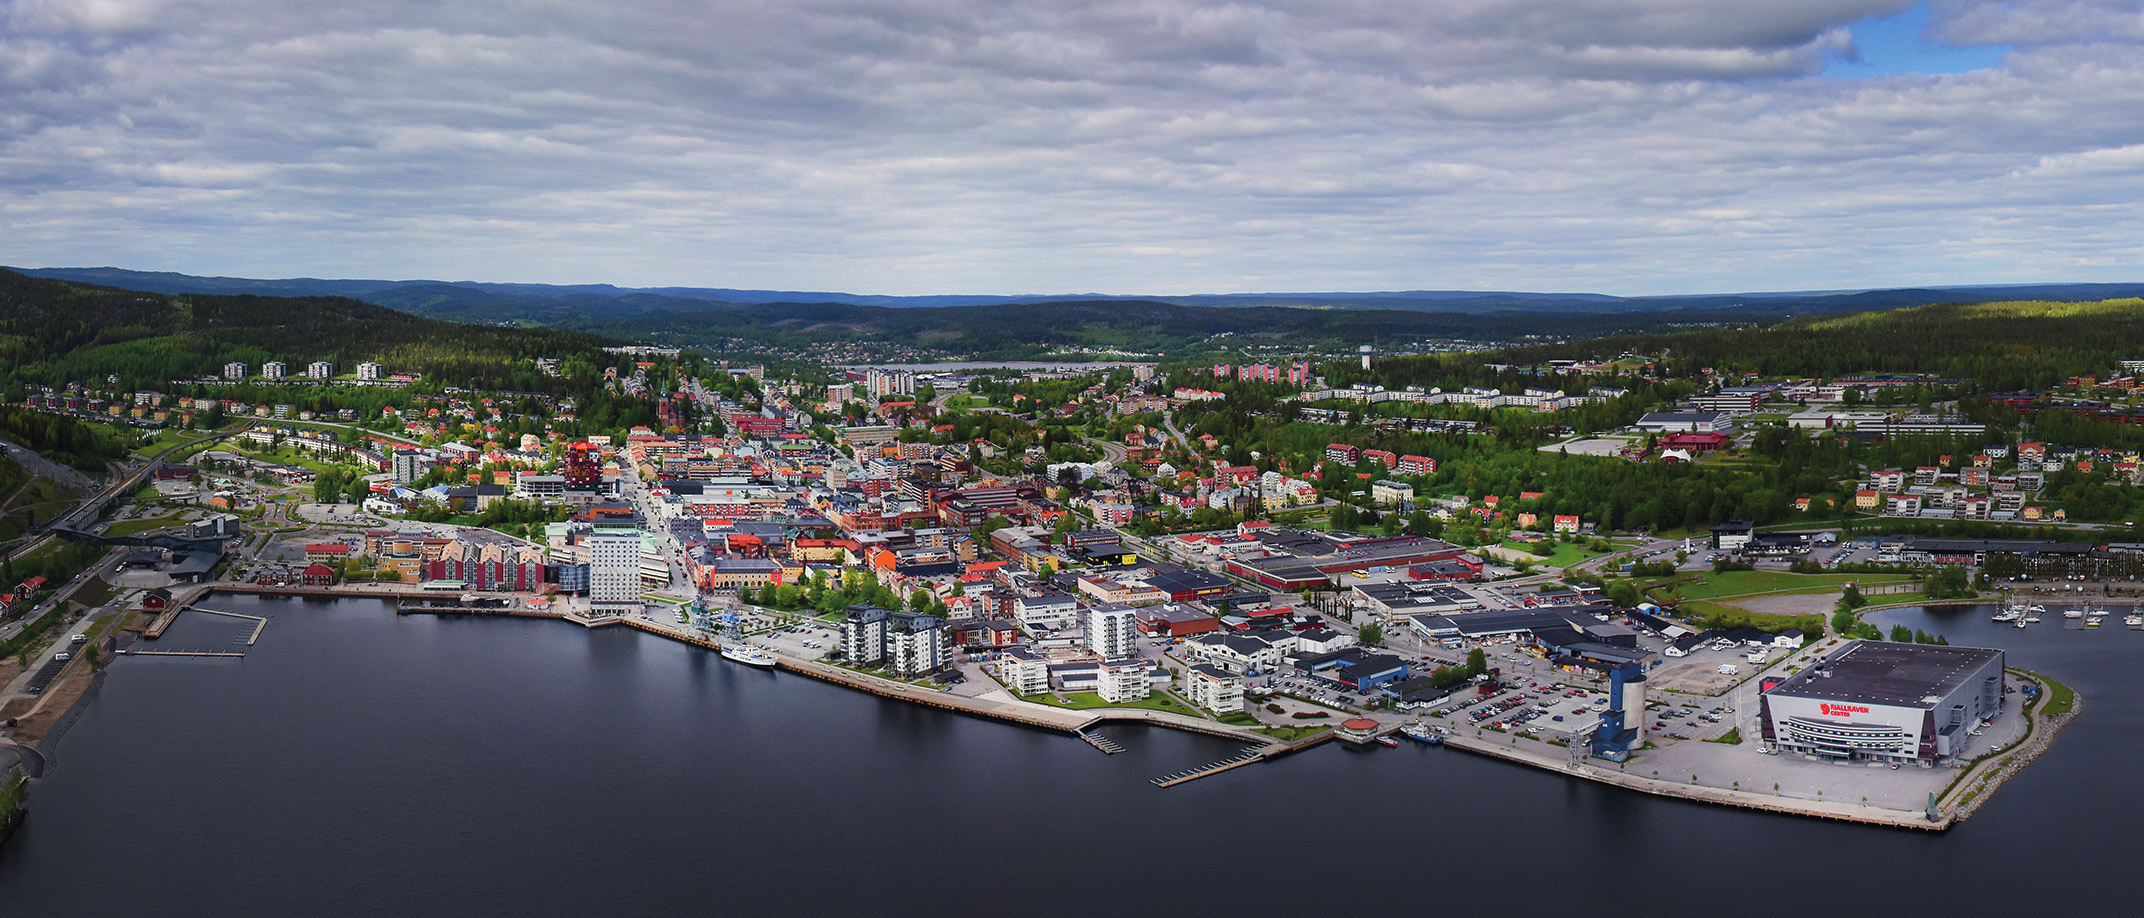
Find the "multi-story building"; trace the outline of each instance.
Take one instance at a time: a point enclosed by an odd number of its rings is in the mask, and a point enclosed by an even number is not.
[[[889,612],[881,608],[864,605],[853,605],[848,607],[841,625],[840,641],[843,661],[851,665],[868,665],[884,659],[886,625]]]
[[[890,370],[873,367],[867,370],[864,382],[868,393],[874,401],[890,396],[914,396],[916,389],[915,377],[912,372],[901,370]]]
[[[378,380],[382,378],[384,370],[382,363],[368,361],[359,363],[357,370],[357,378],[361,380]]]
[[[286,377],[288,367],[283,361],[270,361],[262,365],[261,374],[266,379],[281,379]]]
[[[1149,673],[1152,667],[1147,661],[1134,657],[1129,658],[1107,660],[1100,664],[1097,676],[1097,692],[1104,701],[1115,704],[1135,702],[1148,698],[1151,688]]]
[[[235,361],[226,364],[223,371],[224,378],[228,380],[241,380],[247,377],[247,364]]]
[[[1186,673],[1185,696],[1194,704],[1220,714],[1243,711],[1242,678],[1211,664],[1195,664]]]
[[[391,460],[393,480],[400,484],[410,484],[423,477],[429,466],[422,453],[413,449],[402,449],[394,452]]]
[[[591,612],[600,615],[627,614],[641,609],[642,584],[640,574],[641,538],[637,531],[630,530],[597,531],[589,536],[589,595]]]
[[[935,672],[947,663],[948,632],[943,620],[933,616],[910,612],[890,612],[887,617],[884,635],[885,646],[884,655],[886,670],[899,675],[914,676]]]
[[[1050,687],[1048,664],[1031,651],[1021,648],[1009,648],[999,652],[998,663],[1000,679],[1009,690],[1020,695],[1034,695],[1049,691]]]
[[[1138,634],[1136,611],[1128,606],[1113,604],[1105,604],[1087,608],[1085,616],[1085,648],[1106,660],[1113,660],[1135,655]]]
[[[315,361],[309,364],[306,375],[310,378],[323,380],[332,378],[334,374],[333,364],[326,361]]]

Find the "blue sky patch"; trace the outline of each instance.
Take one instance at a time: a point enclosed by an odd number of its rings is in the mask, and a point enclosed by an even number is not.
[[[1861,60],[1850,61],[1835,55],[1827,55],[1824,75],[1859,79],[1897,73],[1941,74],[1966,72],[1991,67],[2010,49],[2007,45],[1952,47],[1935,44],[1925,39],[1930,12],[1928,3],[1922,3],[1891,17],[1866,19],[1850,26]]]

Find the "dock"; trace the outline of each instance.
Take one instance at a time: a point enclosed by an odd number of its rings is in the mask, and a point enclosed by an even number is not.
[[[196,607],[190,607],[195,611],[215,615],[251,620],[257,624],[245,642],[249,646],[254,645],[267,624],[267,618]]]
[[[1106,737],[1090,733],[1083,728],[1075,731],[1077,736],[1107,754],[1115,754],[1125,751],[1123,747]]]
[[[242,658],[246,656],[245,652],[235,651],[172,651],[124,649],[116,652],[129,656],[207,657],[212,658]]]
[[[1284,743],[1270,743],[1245,747],[1236,755],[1187,771],[1152,779],[1152,783],[1161,788],[1171,787],[1217,774],[1252,763],[1263,761],[1332,739],[1333,733],[1327,731],[1304,741],[1300,746]]]

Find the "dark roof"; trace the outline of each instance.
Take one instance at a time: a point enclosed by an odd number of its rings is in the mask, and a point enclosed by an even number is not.
[[[1826,656],[1821,662],[1790,677],[1767,693],[1837,701],[1850,701],[1908,707],[1925,707],[1931,704],[1924,699],[1946,697],[2004,653],[1999,650],[1941,645],[1912,644],[1865,640],[1853,641]]]

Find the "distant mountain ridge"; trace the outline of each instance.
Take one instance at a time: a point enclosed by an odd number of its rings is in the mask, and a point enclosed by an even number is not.
[[[345,296],[419,315],[470,322],[552,324],[565,316],[601,322],[704,310],[710,307],[795,303],[826,303],[897,308],[932,308],[1061,302],[1134,301],[1190,306],[1386,310],[1470,314],[1592,315],[1596,314],[1703,313],[1708,319],[1743,318],[1751,321],[1814,313],[1830,314],[1892,309],[1949,302],[1969,303],[2008,300],[2098,300],[2144,294],[2144,283],[1991,285],[1860,290],[1761,292],[1624,298],[1607,294],[1440,290],[1169,295],[1109,295],[1105,294],[892,296],[825,292],[686,287],[627,288],[604,284],[559,285],[411,280],[207,277],[103,267],[97,268],[10,268],[21,274],[169,294],[251,294],[267,296]]]

